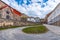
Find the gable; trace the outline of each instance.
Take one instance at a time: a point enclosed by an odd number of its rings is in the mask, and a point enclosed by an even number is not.
[[[10,9],[12,12],[18,15],[18,16],[21,16],[21,13],[15,9],[4,3],[4,2],[0,1],[1,7],[0,7],[0,10],[1,10],[7,7],[12,8],[12,10]],[[3,6],[2,6],[3,5]],[[13,11],[12,11],[13,10]]]

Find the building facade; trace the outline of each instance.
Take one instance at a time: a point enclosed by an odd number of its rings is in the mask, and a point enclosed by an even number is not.
[[[48,20],[48,24],[59,26],[60,26],[60,3],[59,3],[56,8],[52,11],[47,20]]]
[[[8,5],[1,1],[0,2],[0,26],[6,26],[10,25],[14,26],[15,25],[18,23],[19,25],[21,13],[18,11],[14,9]],[[15,23],[16,23],[16,24],[15,24]]]

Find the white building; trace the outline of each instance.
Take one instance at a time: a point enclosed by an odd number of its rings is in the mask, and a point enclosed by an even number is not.
[[[60,25],[60,2],[54,10],[53,10],[48,18],[48,24],[51,24],[54,25],[52,24],[56,25]]]
[[[38,17],[30,17],[26,19],[28,20],[26,21],[36,22],[40,22],[40,18]]]

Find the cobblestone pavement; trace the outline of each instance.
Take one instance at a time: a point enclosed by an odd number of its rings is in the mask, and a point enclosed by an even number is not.
[[[50,25],[44,24],[44,27],[45,25],[48,29],[56,34],[60,35],[60,27],[58,26]]]
[[[54,32],[48,31],[47,33],[41,34],[27,34],[22,32],[22,29],[26,27],[21,27],[19,28],[9,29],[0,31],[0,40],[60,40],[60,36],[56,34],[52,33]]]

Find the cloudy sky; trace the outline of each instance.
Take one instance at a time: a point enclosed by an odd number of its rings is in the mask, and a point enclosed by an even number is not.
[[[59,0],[1,0],[4,2],[14,8],[22,13],[24,13],[29,16],[37,17],[44,18],[46,14],[50,12],[56,7],[59,2],[60,4]]]

